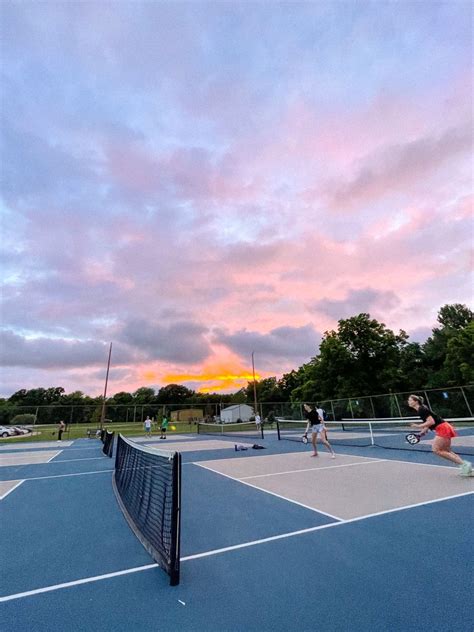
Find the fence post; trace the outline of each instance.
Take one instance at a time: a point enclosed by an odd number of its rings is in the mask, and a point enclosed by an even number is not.
[[[472,410],[471,409],[467,398],[464,392],[464,390],[462,386],[460,388],[464,399],[468,410],[471,417],[473,416]]]
[[[372,410],[373,418],[375,419],[376,417],[374,404],[373,403],[371,395],[369,398]]]
[[[427,394],[427,391],[423,391],[427,404],[428,402],[428,406],[431,410],[431,406],[430,401]]]
[[[353,419],[354,419],[354,415],[351,401],[351,398],[348,398],[349,406],[352,418]]]

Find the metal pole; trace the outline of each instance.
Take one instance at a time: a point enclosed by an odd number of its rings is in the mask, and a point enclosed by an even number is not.
[[[254,401],[254,405],[255,415],[259,414],[258,413],[257,404],[257,398],[256,385],[255,376],[254,357],[254,353],[253,351],[251,355],[252,357],[252,363],[253,381]]]
[[[110,343],[108,361],[104,391],[102,406],[100,425],[100,428],[102,431],[104,422],[105,417],[106,401],[107,389],[109,373],[111,357],[112,347],[112,343]]]
[[[473,416],[472,410],[471,409],[467,398],[464,392],[464,390],[462,386],[461,385],[460,389],[463,396],[468,410],[471,417]]]

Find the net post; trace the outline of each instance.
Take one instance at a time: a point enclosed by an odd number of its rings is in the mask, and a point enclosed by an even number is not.
[[[170,585],[175,586],[179,584],[180,578],[180,528],[181,508],[180,504],[181,494],[181,454],[178,452],[173,462],[173,478],[175,482],[172,495],[173,499],[173,510],[171,530],[176,535],[172,539],[172,545],[170,553],[171,567],[169,572],[170,578]]]

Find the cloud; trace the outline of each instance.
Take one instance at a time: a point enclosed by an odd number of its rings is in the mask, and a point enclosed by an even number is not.
[[[461,155],[466,155],[472,150],[473,136],[471,121],[466,124],[447,130],[440,136],[427,136],[401,144],[384,147],[365,159],[352,180],[334,189],[330,195],[330,206],[336,210],[350,210],[392,193],[404,193],[411,187],[423,182],[424,178],[429,178],[441,167]]]
[[[318,311],[326,314],[332,318],[337,320],[351,317],[360,313],[369,313],[374,311],[381,313],[392,310],[400,304],[400,300],[393,291],[382,291],[371,288],[365,288],[358,290],[352,290],[348,292],[346,298],[338,300],[322,299],[315,302],[310,306],[310,311]]]
[[[253,351],[258,357],[259,366],[263,367],[273,363],[277,360],[283,360],[289,362],[305,361],[315,354],[321,340],[320,334],[310,325],[298,327],[292,327],[284,326],[273,329],[267,333],[261,333],[254,331],[241,330],[234,333],[230,333],[223,330],[215,330],[213,338],[215,343],[224,345],[244,360],[248,360]]]
[[[409,336],[409,342],[416,342],[421,344],[425,343],[428,338],[432,335],[432,328],[428,327],[418,327],[408,332]]]
[[[9,331],[0,331],[0,345],[2,349],[2,353],[0,357],[1,365],[7,367],[29,367],[35,369],[54,369],[87,368],[97,366],[106,366],[108,354],[108,344],[91,340],[75,341],[42,337],[29,339]],[[136,359],[133,354],[122,347],[116,347],[114,351],[114,361],[119,364],[131,362]]]
[[[177,322],[166,325],[143,319],[133,319],[126,323],[120,335],[121,339],[126,343],[141,350],[149,360],[156,360],[173,362],[192,363],[204,361],[210,355],[210,347],[205,337],[206,328],[194,322]]]

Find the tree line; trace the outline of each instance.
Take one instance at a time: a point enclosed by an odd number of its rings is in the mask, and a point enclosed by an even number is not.
[[[443,387],[474,383],[474,313],[464,304],[443,305],[438,314],[437,325],[425,343],[410,342],[409,337],[405,331],[394,332],[366,313],[339,320],[337,329],[325,332],[317,354],[300,367],[280,377],[268,377],[255,382],[258,402],[287,402],[316,401]],[[161,407],[173,404],[201,407],[208,404],[254,403],[254,384],[250,381],[246,386],[232,394],[200,393],[178,384],[169,384],[157,390],[149,387],[141,387],[132,393],[120,392],[107,399],[107,406],[146,406]],[[22,389],[5,399],[0,399],[0,423],[8,418],[13,409],[44,406],[54,407],[65,406],[95,409],[102,404],[102,397],[90,397],[78,390],[68,394],[62,386],[48,388]]]

